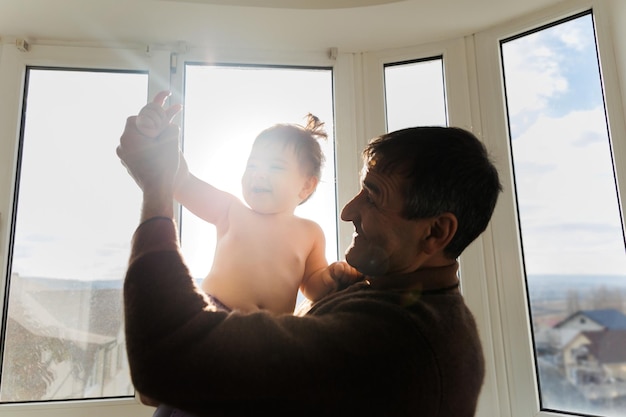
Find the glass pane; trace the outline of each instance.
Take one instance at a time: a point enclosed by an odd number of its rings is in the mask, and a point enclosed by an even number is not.
[[[187,65],[185,86],[184,151],[191,172],[209,183],[242,199],[240,182],[254,138],[263,130],[277,123],[306,124],[306,114],[312,113],[325,123],[328,140],[321,144],[326,160],[318,188],[309,200],[297,208],[296,215],[313,220],[321,226],[326,235],[326,255],[329,262],[337,260],[337,220],[335,178],[335,158],[332,83],[332,70],[315,68],[215,66],[205,65]],[[193,276],[202,280],[210,270],[215,244],[215,227],[183,209],[181,224],[181,241],[183,252]]]
[[[529,298],[542,409],[606,416],[626,416],[626,260],[624,240],[596,52],[592,14],[586,14],[502,43],[502,50],[515,180],[526,277]]]
[[[418,126],[447,126],[444,79],[443,74],[443,58],[434,58],[432,59],[403,63],[386,64],[384,70],[385,84],[387,127],[389,132],[404,128]]]
[[[125,354],[122,307],[122,282],[128,260],[130,239],[139,218],[140,192],[114,153],[126,119],[144,105],[147,97],[147,74],[119,72],[28,69],[27,96],[18,186],[19,190],[14,221],[13,247],[9,286],[8,319],[5,327],[0,396],[1,402],[21,402],[49,400],[97,398],[134,395]]]

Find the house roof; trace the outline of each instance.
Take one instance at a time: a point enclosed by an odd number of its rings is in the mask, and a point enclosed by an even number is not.
[[[600,363],[607,364],[626,363],[626,330],[612,330],[610,331],[597,331],[583,332],[583,335],[589,339],[590,343],[588,346],[590,353],[594,355]]]
[[[626,317],[623,313],[618,310],[614,309],[601,309],[599,310],[584,310],[581,312],[591,319],[602,325],[609,330],[626,330]]]
[[[575,317],[583,315],[602,326],[608,330],[626,330],[626,315],[615,309],[597,309],[595,310],[580,310],[572,314],[554,326],[556,328],[561,327]]]
[[[107,336],[68,327],[53,316],[50,311],[43,306],[29,294],[21,294],[21,297],[13,299],[9,311],[9,318],[14,320],[20,325],[33,334],[44,337],[54,338],[71,341],[81,345],[89,344],[104,345],[112,343],[116,341],[115,337]]]

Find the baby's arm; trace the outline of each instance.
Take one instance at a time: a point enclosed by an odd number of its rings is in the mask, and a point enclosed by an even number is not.
[[[304,295],[313,301],[317,301],[326,295],[339,289],[342,289],[362,279],[363,275],[359,273],[356,269],[344,261],[336,261],[312,274],[301,289]]]
[[[314,232],[316,233],[314,247],[307,260],[307,264],[304,277],[300,289],[305,297],[313,301],[317,301],[326,295],[338,289],[343,288],[359,280],[363,277],[357,270],[344,261],[340,261],[334,262],[328,265],[325,257],[325,239],[322,231],[317,224]]]
[[[179,155],[179,167],[176,175],[175,182],[174,198],[187,209],[195,215],[204,220],[215,225],[222,221],[227,219],[227,214],[231,204],[236,198],[231,194],[218,189],[210,184],[198,178],[189,172],[189,169],[182,151]]]

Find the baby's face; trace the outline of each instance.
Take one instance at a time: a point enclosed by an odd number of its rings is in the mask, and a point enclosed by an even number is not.
[[[284,146],[279,143],[262,143],[254,146],[250,154],[242,179],[242,191],[244,199],[251,209],[262,214],[277,214],[281,213],[292,214],[297,206],[310,194],[309,185],[311,178],[303,173],[294,150],[292,146]]]

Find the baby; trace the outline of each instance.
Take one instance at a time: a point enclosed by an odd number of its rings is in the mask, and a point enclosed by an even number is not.
[[[319,181],[324,157],[317,138],[326,138],[322,123],[315,117],[309,114],[306,127],[290,124],[275,125],[261,132],[254,141],[242,179],[242,192],[246,204],[233,195],[218,189],[191,174],[182,154],[176,180],[175,199],[197,216],[215,225],[217,238],[214,261],[208,276],[202,281],[202,288],[217,309],[253,311],[264,309],[277,314],[293,314],[299,288],[308,299],[315,301],[338,288],[339,284],[347,284],[359,279],[360,274],[345,262],[335,262],[329,265],[325,257],[325,237],[318,223],[294,215],[295,209],[313,194]],[[156,138],[169,124],[174,115],[180,110],[180,106],[162,107],[170,93],[162,92],[141,110],[136,120],[137,129],[145,136]]]

